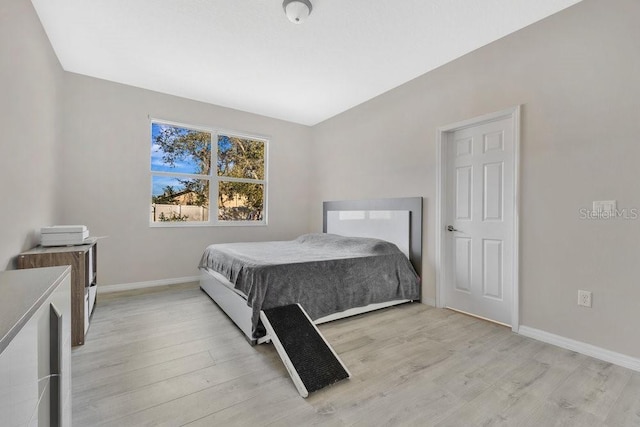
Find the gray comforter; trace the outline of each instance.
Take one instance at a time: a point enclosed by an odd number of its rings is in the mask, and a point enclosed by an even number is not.
[[[225,276],[236,288],[247,296],[248,304],[253,310],[253,335],[255,339],[265,334],[259,324],[259,310],[299,302],[313,320],[351,308],[400,299],[419,300],[419,279],[408,259],[394,244],[378,239],[344,237],[330,234],[308,234],[291,241],[280,241],[248,243],[215,244],[207,247],[198,267],[211,269]]]

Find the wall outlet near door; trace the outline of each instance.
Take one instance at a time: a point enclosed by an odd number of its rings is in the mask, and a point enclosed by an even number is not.
[[[578,305],[591,308],[592,306],[592,292],[583,290],[578,290]]]

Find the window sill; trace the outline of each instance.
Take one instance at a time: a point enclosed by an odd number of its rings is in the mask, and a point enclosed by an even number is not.
[[[174,221],[176,222],[154,223],[150,223],[149,226],[151,228],[181,228],[204,227],[264,227],[268,225],[266,221],[249,221],[245,222],[239,221],[228,221],[215,223],[195,222],[182,222]]]

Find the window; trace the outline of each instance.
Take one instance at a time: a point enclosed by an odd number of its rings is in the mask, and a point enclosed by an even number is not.
[[[263,138],[166,122],[151,121],[151,224],[168,226],[189,225],[266,225],[266,158],[268,141]]]

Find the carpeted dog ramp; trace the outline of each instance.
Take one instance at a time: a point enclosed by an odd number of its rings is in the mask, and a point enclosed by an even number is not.
[[[261,311],[260,317],[276,349],[301,396],[306,397],[310,393],[347,378],[352,377],[347,369],[313,323],[300,304],[293,304]]]

